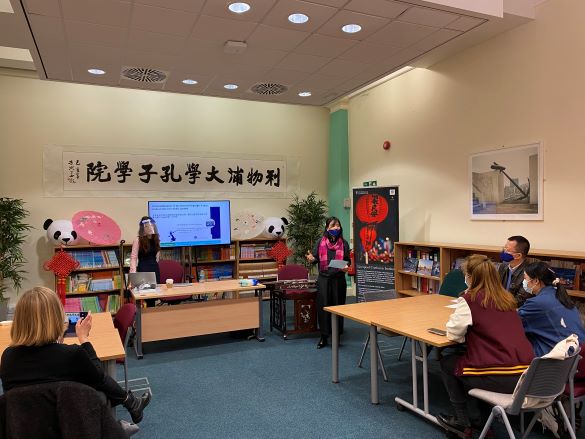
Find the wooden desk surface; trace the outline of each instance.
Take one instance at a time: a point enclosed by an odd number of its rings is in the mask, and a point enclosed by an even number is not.
[[[97,313],[93,314],[92,328],[89,339],[93,346],[100,360],[105,361],[125,358],[125,354],[121,340],[118,331],[113,325],[111,314],[109,313]],[[0,357],[11,341],[10,336],[10,325],[0,326]],[[75,337],[68,337],[64,339],[64,343],[69,344],[78,344],[78,339]]]
[[[348,318],[367,325],[375,325],[383,329],[413,338],[438,347],[448,346],[454,344],[445,337],[429,333],[427,329],[432,327],[445,330],[446,324],[454,309],[445,307],[452,304],[452,297],[435,294],[397,299],[326,307],[325,310],[342,317]]]
[[[176,287],[169,289],[164,284],[159,285],[156,292],[132,292],[133,297],[138,300],[148,299],[167,298],[190,295],[207,295],[233,291],[237,293],[245,291],[253,291],[267,288],[262,283],[254,286],[247,286],[243,287],[239,285],[239,281],[235,279],[229,280],[214,281],[197,283],[187,286]]]

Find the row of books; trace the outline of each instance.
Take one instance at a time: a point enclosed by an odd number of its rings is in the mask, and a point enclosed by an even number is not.
[[[118,272],[107,272],[80,273],[76,273],[66,278],[66,284],[65,288],[68,293],[80,293],[119,289],[123,288],[122,279]]]
[[[163,260],[174,260],[180,262],[182,261],[182,252],[181,248],[162,248],[160,251],[160,259]]]
[[[436,261],[428,259],[422,259],[411,257],[407,257],[403,262],[403,271],[415,273],[428,276],[440,276],[440,264],[438,260]]]
[[[415,258],[421,260],[430,260],[438,262],[439,260],[439,249],[434,249],[422,247],[414,247],[414,248],[407,250],[407,258]]]
[[[246,262],[248,263],[241,264],[238,273],[240,277],[247,278],[265,279],[268,278],[276,278],[278,274],[278,264],[275,262]]]
[[[236,250],[234,244],[229,246],[225,246],[219,247],[220,246],[199,247],[195,248],[195,255],[198,260],[234,260],[236,255]]]
[[[219,264],[199,265],[196,267],[192,267],[191,272],[191,276],[195,279],[203,280],[207,281],[212,280],[234,279],[234,266],[230,263],[225,264]]]
[[[103,294],[101,295],[78,297],[70,297],[66,298],[64,309],[66,313],[69,312],[91,311],[93,313],[109,311],[113,313],[117,312],[121,305],[121,299],[119,294],[111,294],[109,295]]]
[[[240,259],[260,259],[269,257],[268,252],[272,247],[272,244],[240,244]]]
[[[114,268],[119,266],[118,256],[116,250],[99,250],[71,250],[65,251],[71,256],[77,260],[80,264],[80,268]]]
[[[412,277],[411,282],[412,282],[411,287],[419,292],[429,294],[435,294],[439,292],[440,285],[440,281],[426,278]]]

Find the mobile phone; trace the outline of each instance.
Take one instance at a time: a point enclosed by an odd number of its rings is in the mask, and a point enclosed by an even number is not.
[[[427,331],[434,334],[442,336],[446,336],[446,332],[447,331],[436,328],[428,328]]]
[[[85,319],[87,317],[88,313],[87,311],[80,311],[79,314],[79,318],[81,319]]]

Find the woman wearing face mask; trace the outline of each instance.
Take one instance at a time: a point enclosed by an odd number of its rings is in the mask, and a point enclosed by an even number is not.
[[[348,266],[350,262],[349,245],[343,238],[341,225],[339,219],[335,217],[327,218],[323,235],[316,243],[312,252],[307,250],[306,258],[311,263],[318,263],[319,271],[317,282],[317,309],[318,319],[321,336],[316,348],[320,349],[328,344],[328,338],[331,333],[331,314],[322,310],[325,307],[345,304],[346,300],[347,287],[345,277],[348,267],[342,269],[329,267],[331,260],[345,260]],[[339,318],[339,333],[343,333],[343,319]]]
[[[534,295],[521,306],[518,311],[528,338],[532,344],[536,355],[541,356],[546,354],[560,341],[572,334],[578,335],[580,345],[585,342],[585,331],[578,311],[564,287],[559,283],[553,270],[544,262],[535,262],[525,267],[523,286],[524,290]]]

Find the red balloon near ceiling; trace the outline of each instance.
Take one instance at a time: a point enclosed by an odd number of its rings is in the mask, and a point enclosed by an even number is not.
[[[386,199],[376,194],[368,194],[366,195],[362,195],[358,200],[356,206],[356,214],[359,220],[364,223],[371,224],[380,223],[387,217],[389,208]]]
[[[377,237],[377,233],[374,225],[368,225],[370,226],[365,226],[361,228],[359,234],[365,252],[367,252],[372,249]]]

